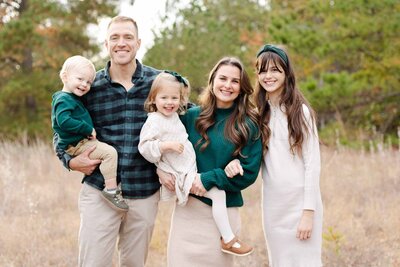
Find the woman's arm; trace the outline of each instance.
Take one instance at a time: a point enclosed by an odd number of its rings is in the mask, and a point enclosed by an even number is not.
[[[237,175],[232,178],[228,177],[223,168],[227,167],[226,166],[201,173],[201,181],[204,186],[206,190],[210,190],[214,186],[222,190],[235,192],[239,192],[246,188],[255,182],[258,176],[262,157],[262,150],[261,139],[255,140],[251,137],[247,144],[242,150],[242,156],[237,156],[243,169],[243,175],[241,176]]]

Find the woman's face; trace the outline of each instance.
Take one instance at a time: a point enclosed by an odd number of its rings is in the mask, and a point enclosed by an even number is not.
[[[232,106],[234,101],[238,96],[240,92],[241,81],[240,80],[240,70],[238,67],[230,65],[222,65],[217,71],[214,78],[213,82],[213,86],[212,90],[216,98],[216,103],[218,108],[228,108]]]

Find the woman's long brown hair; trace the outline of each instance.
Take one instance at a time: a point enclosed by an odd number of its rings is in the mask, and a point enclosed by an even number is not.
[[[208,84],[200,96],[199,101],[202,110],[196,122],[196,128],[202,137],[196,144],[196,146],[201,144],[200,149],[203,150],[208,146],[211,141],[207,134],[207,130],[215,124],[215,112],[217,108],[216,97],[213,92],[214,81],[217,72],[221,66],[228,65],[236,67],[240,70],[240,91],[238,96],[234,102],[234,110],[227,120],[224,131],[224,136],[236,146],[232,156],[242,155],[241,151],[250,137],[250,127],[249,122],[252,122],[256,126],[258,122],[257,114],[254,103],[252,103],[251,98],[254,91],[247,73],[244,68],[243,64],[238,59],[231,57],[223,58],[214,66],[209,75]]]
[[[284,88],[282,92],[279,104],[279,107],[283,106],[287,116],[289,136],[290,149],[292,153],[301,156],[302,152],[302,145],[304,140],[311,131],[308,129],[313,129],[316,119],[315,113],[301,92],[296,86],[295,75],[289,59],[287,65],[276,53],[270,52],[264,52],[257,58],[256,67],[257,74],[267,70],[270,64],[272,64],[285,74]],[[262,87],[257,79],[255,87],[256,92],[255,96],[255,100],[259,113],[259,125],[261,130],[261,134],[264,152],[268,151],[268,145],[271,134],[271,130],[268,125],[271,115],[271,109],[268,103],[268,97],[265,89]],[[310,112],[311,120],[311,125],[308,124],[303,111],[303,105],[307,106]]]

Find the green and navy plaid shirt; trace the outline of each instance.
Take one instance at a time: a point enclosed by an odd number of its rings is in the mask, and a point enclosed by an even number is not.
[[[106,68],[98,71],[94,82],[91,87],[90,91],[82,97],[82,101],[89,112],[92,118],[97,135],[97,139],[114,147],[118,152],[118,170],[117,181],[121,183],[122,193],[125,198],[144,198],[153,194],[158,190],[160,186],[158,177],[155,171],[155,165],[145,160],[138,151],[139,138],[141,129],[147,117],[147,113],[144,111],[143,107],[153,81],[160,71],[150,67],[143,65],[138,61],[136,61],[137,67],[132,79],[134,87],[127,91],[121,84],[112,82],[109,73],[110,61],[107,65]],[[89,184],[100,190],[104,189],[104,180],[98,168],[90,175],[84,177],[82,182]],[[54,140],[57,154],[67,168],[71,158],[67,153],[57,148],[57,135]]]

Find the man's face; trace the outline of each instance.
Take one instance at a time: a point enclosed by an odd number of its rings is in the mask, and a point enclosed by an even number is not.
[[[112,23],[107,31],[107,38],[105,44],[111,60],[111,63],[115,65],[127,65],[131,63],[135,58],[138,50],[140,46],[141,41],[138,37],[138,35],[135,27],[132,22],[116,22]]]

